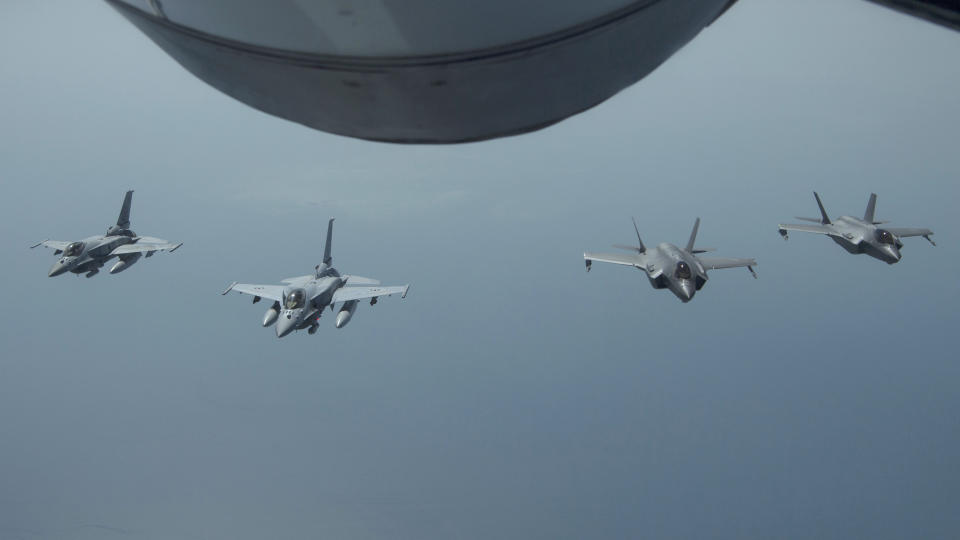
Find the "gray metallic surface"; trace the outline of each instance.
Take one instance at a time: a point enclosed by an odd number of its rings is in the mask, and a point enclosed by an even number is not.
[[[814,193],[822,217],[818,225],[780,224],[777,229],[785,241],[790,231],[808,232],[826,235],[850,254],[864,254],[890,264],[895,264],[903,258],[900,251],[903,246],[901,238],[920,235],[935,245],[931,237],[933,230],[918,228],[902,228],[886,227],[883,222],[875,221],[876,195],[871,193],[863,219],[846,215],[835,219],[829,217],[818,194]],[[800,218],[809,221],[816,221],[810,218]]]
[[[307,329],[312,336],[319,327],[319,320],[326,308],[334,309],[337,302],[343,302],[335,321],[335,327],[339,329],[348,323],[356,310],[358,299],[369,299],[371,305],[375,304],[378,297],[399,294],[405,299],[409,285],[389,287],[346,287],[352,279],[363,284],[379,283],[372,279],[340,274],[332,265],[332,239],[334,218],[330,218],[328,224],[322,264],[316,265],[314,274],[284,279],[281,285],[260,285],[232,283],[222,294],[234,291],[253,296],[256,304],[262,297],[275,301],[264,315],[262,325],[266,327],[275,324],[277,337],[282,338],[298,330]]]
[[[89,277],[96,275],[105,264],[115,257],[119,258],[118,262],[110,268],[109,273],[113,274],[121,272],[134,264],[145,254],[148,258],[156,251],[174,251],[181,246],[158,238],[137,236],[130,228],[130,215],[133,191],[126,191],[116,225],[110,226],[105,235],[91,236],[77,242],[52,241],[46,240],[31,247],[44,246],[55,250],[55,255],[62,255],[51,267],[47,274],[50,278],[70,272],[78,275],[82,273]],[[78,246],[74,251],[70,246]]]
[[[757,264],[754,259],[712,258],[697,255],[707,250],[694,248],[700,221],[697,217],[686,247],[681,248],[669,243],[662,243],[651,249],[645,248],[634,220],[634,225],[638,243],[638,247],[614,246],[618,248],[635,251],[631,254],[619,254],[584,252],[584,259],[588,272],[591,268],[593,261],[597,261],[632,266],[645,272],[654,289],[668,289],[684,303],[689,302],[708,280],[707,269],[746,267],[756,277],[753,267]]]
[[[600,103],[650,73],[731,5],[730,0],[642,0],[562,30],[488,48],[406,56],[370,56],[315,54],[272,48],[197,30],[115,0],[106,0],[190,72],[223,92],[259,110],[321,130],[364,139],[405,143],[451,143],[481,140],[540,129]]]

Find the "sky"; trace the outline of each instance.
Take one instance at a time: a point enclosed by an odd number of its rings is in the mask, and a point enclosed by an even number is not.
[[[327,135],[250,109],[191,76],[103,2],[6,0],[0,7],[0,226],[6,241],[0,275],[7,288],[0,328],[0,539],[593,538],[955,538],[960,527],[960,366],[954,353],[960,291],[956,208],[960,190],[960,34],[859,0],[743,0],[650,76],[590,111],[533,134],[467,145],[403,147]],[[308,273],[320,261],[326,219],[336,216],[332,258],[338,270],[411,286],[409,296],[362,306],[343,330],[325,316],[317,335],[301,333],[280,340],[259,325],[265,308],[240,295],[219,296],[230,282],[269,283]],[[758,258],[758,281],[742,269],[717,271],[687,305],[628,268],[598,264],[586,275],[581,252],[633,240],[633,215],[647,244],[686,242],[695,217],[702,217],[699,240],[722,256]],[[126,189],[135,189],[131,226],[138,233],[185,243],[116,275],[46,277],[53,256],[28,246],[46,238],[72,240],[103,232],[115,219]],[[818,190],[830,215],[862,215],[870,191],[878,193],[877,219],[933,229],[938,246],[907,238],[903,261],[893,266],[845,252],[824,238],[797,233],[784,243],[775,225],[816,212],[812,191]]]

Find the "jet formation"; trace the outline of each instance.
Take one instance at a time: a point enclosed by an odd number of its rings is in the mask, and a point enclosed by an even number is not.
[[[276,337],[284,337],[297,330],[306,329],[310,335],[317,332],[321,315],[329,307],[332,312],[340,305],[334,324],[336,328],[343,328],[352,318],[360,302],[367,300],[374,306],[380,297],[398,294],[405,299],[410,286],[381,286],[379,280],[341,273],[332,266],[332,239],[334,218],[328,222],[322,262],[315,266],[312,274],[284,279],[277,286],[233,282],[222,294],[234,291],[252,296],[255,304],[265,298],[273,301],[261,321],[264,327],[275,325]],[[586,270],[590,271],[594,261],[630,266],[644,271],[653,289],[668,289],[685,304],[707,283],[709,270],[744,267],[756,278],[756,259],[704,256],[714,248],[697,247],[696,242],[701,220],[697,217],[686,245],[682,248],[670,243],[663,243],[648,249],[641,238],[636,220],[632,219],[637,245],[613,245],[628,253],[605,253],[583,252]],[[44,246],[53,249],[59,257],[47,274],[52,277],[68,272],[92,277],[112,258],[120,259],[108,271],[113,274],[123,271],[143,257],[150,257],[157,251],[173,252],[182,245],[157,238],[136,235],[129,227],[133,191],[126,191],[117,224],[108,228],[105,235],[92,236],[74,242],[45,240],[30,247]],[[818,193],[814,192],[821,218],[797,218],[811,224],[778,224],[779,234],[787,240],[789,231],[809,232],[826,235],[850,253],[867,255],[890,264],[901,261],[902,238],[921,236],[933,244],[931,229],[921,228],[886,227],[884,221],[875,220],[877,194],[871,194],[863,217],[842,216],[834,220],[828,216]]]
[[[410,285],[381,287],[379,281],[354,275],[342,275],[332,266],[331,245],[334,219],[329,219],[322,263],[316,266],[313,274],[281,280],[282,285],[264,285],[232,283],[222,294],[234,291],[253,296],[253,303],[258,303],[263,297],[274,301],[264,316],[262,326],[267,327],[276,323],[276,336],[281,338],[296,330],[307,329],[309,334],[315,334],[319,327],[319,319],[326,307],[334,310],[336,302],[342,304],[335,321],[335,328],[341,328],[350,321],[360,300],[369,300],[370,305],[376,304],[379,297],[400,294],[402,299],[406,297]]]
[[[697,218],[686,246],[682,248],[669,243],[662,243],[651,249],[646,248],[640,236],[635,218],[633,223],[637,238],[638,246],[614,245],[614,247],[633,252],[628,254],[584,252],[584,256],[586,268],[589,273],[593,261],[632,266],[644,271],[654,289],[668,289],[684,303],[689,302],[708,280],[707,270],[740,267],[746,267],[756,279],[757,276],[753,268],[757,263],[753,258],[737,258],[705,257],[700,254],[714,250],[710,248],[696,248],[695,243],[701,219]]]
[[[127,191],[124,197],[120,214],[115,225],[109,227],[105,235],[91,236],[78,241],[63,241],[45,240],[34,245],[30,248],[41,246],[54,249],[54,254],[62,257],[49,269],[48,276],[53,277],[69,272],[77,275],[84,273],[88,279],[97,274],[104,265],[115,256],[120,260],[110,268],[109,273],[115,274],[127,269],[144,256],[148,258],[158,251],[175,251],[183,243],[172,243],[162,239],[136,235],[130,228],[130,215],[133,191]]]
[[[821,214],[821,218],[811,218],[799,217],[795,219],[816,223],[812,225],[798,224],[779,224],[779,234],[787,241],[789,231],[807,232],[826,235],[851,254],[864,254],[890,264],[895,264],[901,260],[902,238],[920,236],[929,241],[932,245],[936,245],[930,237],[934,232],[928,228],[879,227],[887,222],[875,220],[875,213],[877,197],[876,193],[871,193],[863,218],[848,216],[842,216],[834,220],[830,219],[818,194],[813,193]]]

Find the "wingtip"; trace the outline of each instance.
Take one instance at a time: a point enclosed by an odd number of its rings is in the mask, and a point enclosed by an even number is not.
[[[410,286],[409,284],[405,285],[405,286],[401,296],[402,299],[406,297],[409,290]]]
[[[235,281],[230,284],[228,288],[221,293],[221,295],[225,295],[231,291],[239,282]]]
[[[175,251],[184,244],[183,243],[182,241],[181,243],[179,243],[171,249],[170,249],[169,253],[173,253]]]

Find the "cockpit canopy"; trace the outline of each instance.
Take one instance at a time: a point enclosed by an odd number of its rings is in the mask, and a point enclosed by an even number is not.
[[[882,229],[877,229],[875,235],[878,242],[882,244],[895,244],[895,239],[893,234],[886,230]]]
[[[285,309],[299,309],[303,307],[305,303],[305,291],[302,289],[295,289],[287,295],[284,304]]]
[[[692,275],[690,267],[685,261],[679,261],[676,266],[675,277],[679,279],[691,279]]]
[[[84,245],[82,242],[72,242],[65,247],[63,251],[64,257],[72,257],[80,255],[83,251]]]

